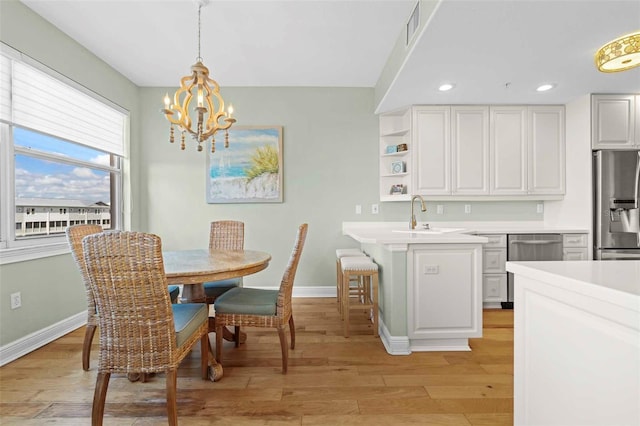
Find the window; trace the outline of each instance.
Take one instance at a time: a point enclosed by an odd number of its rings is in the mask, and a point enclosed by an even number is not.
[[[2,201],[0,208],[0,264],[69,251],[64,234],[67,225],[80,224],[101,224],[105,229],[120,228],[122,221],[122,164],[127,116],[125,111],[74,83],[0,43],[0,193]]]

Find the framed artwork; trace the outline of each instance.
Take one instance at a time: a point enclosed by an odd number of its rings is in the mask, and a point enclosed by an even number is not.
[[[207,203],[270,203],[283,201],[282,183],[283,179],[282,134],[282,126],[237,126],[229,129],[229,148],[224,148],[222,143],[217,143],[216,152],[207,154],[207,175],[206,179]]]

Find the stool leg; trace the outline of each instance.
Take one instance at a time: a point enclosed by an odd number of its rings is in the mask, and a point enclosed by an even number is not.
[[[373,276],[372,283],[371,287],[372,287],[372,304],[373,316],[374,336],[378,338],[378,312],[379,314],[378,305],[378,290],[379,284],[377,271]]]
[[[337,298],[338,310],[341,314],[342,312],[342,299],[341,301],[342,293],[342,287],[341,283],[342,279],[342,273],[340,260],[338,257],[336,260],[336,270]]]
[[[343,289],[342,294],[342,311],[344,320],[343,325],[343,333],[344,337],[349,337],[349,322],[350,306],[349,308],[350,298],[349,294],[350,292],[350,277],[349,272],[344,271],[342,277],[342,285]]]

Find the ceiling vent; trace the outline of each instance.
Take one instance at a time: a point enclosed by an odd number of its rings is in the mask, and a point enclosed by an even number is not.
[[[412,40],[415,35],[420,24],[420,14],[419,12],[420,2],[417,2],[415,7],[407,22],[406,27],[406,35],[407,33],[406,42],[407,47]]]

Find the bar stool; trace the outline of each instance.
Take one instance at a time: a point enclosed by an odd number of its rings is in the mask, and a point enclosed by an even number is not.
[[[343,249],[336,249],[336,270],[337,298],[338,310],[341,314],[342,310],[342,304],[341,300],[342,290],[342,278],[341,259],[344,257],[361,257],[366,256],[360,249],[354,248],[345,248]]]
[[[341,259],[342,281],[342,314],[344,319],[343,328],[343,333],[345,337],[349,337],[349,319],[351,310],[359,310],[363,309],[372,311],[370,316],[373,320],[373,328],[374,336],[378,337],[378,265],[369,258],[360,256],[361,257],[345,257]],[[350,284],[355,279],[358,286],[357,291],[353,291]]]

